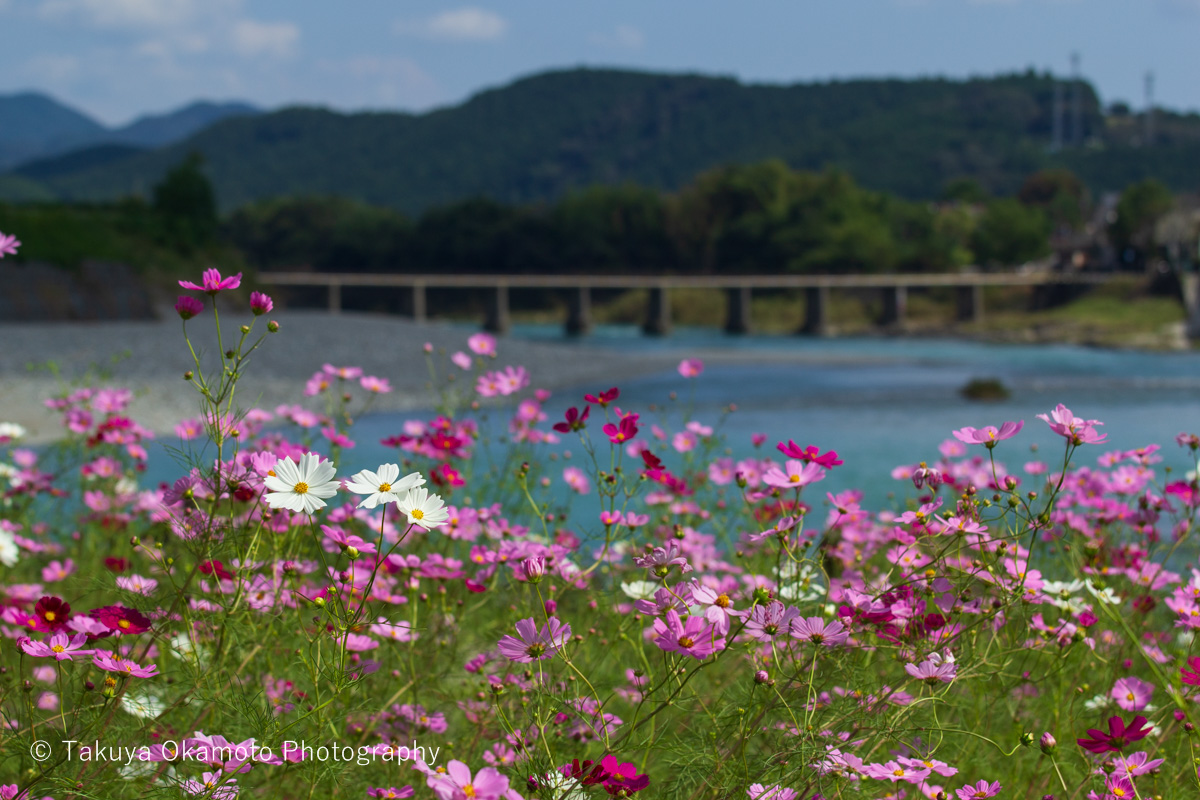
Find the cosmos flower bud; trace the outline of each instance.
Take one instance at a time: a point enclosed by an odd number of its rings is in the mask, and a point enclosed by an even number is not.
[[[545,558],[538,556],[532,556],[523,560],[522,565],[523,572],[527,580],[531,583],[536,584],[540,582],[545,573],[546,565]]]
[[[278,332],[279,328],[279,324],[274,320],[268,322],[267,328],[269,332],[274,333]]]
[[[180,296],[175,305],[175,309],[182,320],[188,320],[194,317],[203,310],[203,305],[201,301],[195,298],[188,296]]]
[[[774,685],[775,681],[771,679],[767,671],[763,670],[759,670],[755,672],[754,677],[755,683],[762,685]]]
[[[1057,741],[1050,732],[1044,732],[1039,740],[1039,746],[1042,752],[1047,755],[1052,755],[1055,751],[1057,747]]]
[[[553,600],[545,600],[545,611],[548,616],[554,616],[556,612],[557,608],[557,602]]]

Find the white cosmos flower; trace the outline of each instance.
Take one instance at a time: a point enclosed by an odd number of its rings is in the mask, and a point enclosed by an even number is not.
[[[357,494],[368,495],[358,506],[372,509],[382,503],[399,502],[409,490],[423,486],[426,480],[416,471],[398,480],[400,469],[397,464],[385,464],[380,466],[377,473],[367,470],[363,470],[352,477],[347,483],[347,489]]]
[[[1121,603],[1121,599],[1111,587],[1098,588],[1092,582],[1088,581],[1085,585],[1087,590],[1098,599],[1105,603],[1112,605],[1117,605]]]
[[[425,488],[417,487],[408,491],[406,495],[397,502],[399,510],[408,516],[409,522],[428,530],[445,524],[449,518],[449,514],[441,497],[435,494],[430,494]]]
[[[154,695],[147,693],[138,694],[128,693],[121,698],[121,705],[124,710],[134,716],[141,718],[156,718],[164,712],[166,707],[162,699]]]
[[[17,441],[25,437],[26,433],[26,429],[22,426],[16,423],[8,422],[0,422],[0,443],[8,443]]]
[[[634,581],[632,582],[622,582],[620,586],[621,590],[629,597],[636,600],[648,600],[653,598],[657,590],[661,584],[647,581]]]
[[[263,482],[269,491],[265,498],[268,505],[276,509],[285,509],[299,513],[311,514],[326,505],[324,499],[331,497],[338,491],[339,482],[334,479],[335,469],[329,461],[321,462],[316,453],[308,453],[301,456],[299,465],[289,457],[278,461]]]
[[[19,558],[20,552],[12,533],[0,527],[0,562],[6,566],[10,567],[15,565]]]

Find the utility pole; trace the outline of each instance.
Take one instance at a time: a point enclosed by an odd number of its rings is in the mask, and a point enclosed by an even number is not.
[[[1063,120],[1064,108],[1063,85],[1061,80],[1054,78],[1052,137],[1051,152],[1059,152],[1063,146]]]
[[[1083,119],[1082,96],[1082,80],[1080,72],[1080,57],[1078,53],[1071,53],[1071,61],[1073,90],[1072,103],[1072,133],[1071,140],[1073,145],[1078,146],[1083,144]]]
[[[1152,146],[1154,143],[1155,132],[1154,128],[1155,118],[1155,110],[1153,97],[1154,89],[1154,72],[1148,71],[1145,76],[1145,100],[1144,123],[1144,134],[1145,146]]]

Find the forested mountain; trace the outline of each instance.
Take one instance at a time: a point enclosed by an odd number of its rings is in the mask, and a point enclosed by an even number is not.
[[[992,193],[1011,194],[1036,170],[1057,166],[1071,168],[1095,193],[1154,176],[1180,191],[1200,188],[1200,116],[1159,113],[1157,142],[1150,148],[1139,140],[1140,120],[1128,111],[1105,114],[1092,87],[1082,85],[1083,131],[1058,153],[1050,152],[1056,79],[1033,73],[967,80],[862,80],[790,85],[749,85],[727,78],[579,68],[542,74],[478,94],[461,105],[418,115],[399,113],[341,114],[317,108],[291,108],[257,116],[226,119],[182,141],[151,152],[107,151],[68,166],[43,162],[16,170],[26,189],[31,181],[62,200],[102,200],[143,193],[190,153],[199,152],[225,211],[269,197],[334,195],[414,214],[479,195],[504,203],[549,202],[588,185],[630,183],[673,191],[711,167],[778,159],[798,170],[842,169],[865,187],[915,199],[938,198],[949,181],[970,176]]]

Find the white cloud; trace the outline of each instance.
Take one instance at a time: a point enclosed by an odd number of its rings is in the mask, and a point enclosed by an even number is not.
[[[592,42],[601,46],[632,50],[641,49],[645,44],[645,35],[640,29],[629,25],[619,25],[610,33],[596,34],[591,37]]]
[[[499,39],[504,36],[508,27],[507,21],[496,13],[476,7],[466,7],[444,12],[422,21],[401,21],[395,24],[395,32],[404,35],[416,35],[444,41],[486,41]]]
[[[268,55],[278,57],[285,57],[291,55],[300,37],[300,29],[295,24],[288,22],[262,22],[246,19],[235,22],[231,31],[231,40],[235,51],[244,56]]]
[[[51,20],[80,19],[98,27],[125,29],[148,29],[178,27],[192,21],[200,7],[196,0],[43,0],[39,8],[41,15]]]
[[[59,84],[71,81],[79,75],[79,60],[73,56],[48,54],[37,56],[25,62],[22,69],[24,73],[52,83]]]

